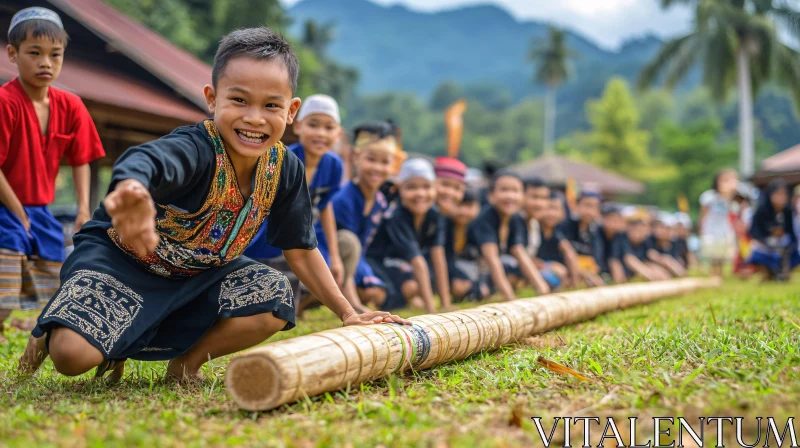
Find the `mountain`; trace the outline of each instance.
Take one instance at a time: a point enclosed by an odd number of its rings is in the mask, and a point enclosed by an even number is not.
[[[533,66],[527,59],[532,40],[547,37],[547,23],[533,21],[519,21],[501,7],[486,5],[471,6],[431,13],[415,11],[401,5],[383,6],[367,0],[302,0],[287,10],[293,21],[290,33],[298,37],[306,20],[334,24],[336,35],[328,50],[330,55],[339,62],[356,67],[360,73],[359,94],[369,94],[388,91],[413,93],[426,98],[444,81],[453,81],[462,85],[474,85],[507,92],[516,100],[542,93],[542,87],[532,83]],[[579,128],[587,128],[584,106],[587,99],[599,97],[609,78],[619,75],[633,82],[644,65],[650,61],[665,42],[655,36],[645,36],[627,41],[616,51],[606,50],[574,31],[566,30],[568,45],[580,55],[573,63],[574,77],[558,90],[557,137]],[[800,127],[793,116],[791,101],[781,94],[769,94],[760,96],[755,105],[756,116],[761,122],[763,135],[774,141],[780,150],[800,142]],[[695,68],[679,88],[683,90],[697,86],[701,78],[699,69]],[[724,116],[729,131],[736,128],[735,108]]]
[[[432,13],[414,11],[400,5],[386,7],[364,0],[302,0],[287,11],[294,21],[291,33],[298,35],[304,22],[309,19],[322,23],[334,23],[336,31],[336,38],[328,51],[337,60],[357,67],[361,73],[360,93],[371,93],[389,90],[408,91],[428,96],[442,80],[453,80],[462,83],[493,83],[504,86],[515,98],[539,91],[531,83],[532,65],[526,60],[532,39],[545,38],[548,24],[532,21],[519,21],[499,7],[486,5],[466,7]],[[577,33],[568,32],[568,45],[581,55],[575,64],[576,78],[564,89],[576,88],[578,92],[601,89],[604,82],[596,82],[598,66],[602,64],[601,72],[633,76],[638,68],[663,44],[658,38],[648,37],[627,43],[617,52],[606,51]]]

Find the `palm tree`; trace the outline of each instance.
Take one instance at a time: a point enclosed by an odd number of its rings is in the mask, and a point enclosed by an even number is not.
[[[708,87],[716,101],[723,101],[734,86],[738,93],[740,152],[740,169],[742,176],[749,177],[754,171],[753,95],[757,95],[759,88],[768,82],[783,84],[791,90],[796,106],[800,107],[800,53],[779,41],[779,31],[800,39],[799,13],[780,0],[662,0],[662,7],[666,8],[679,3],[693,5],[695,9],[694,29],[690,34],[668,41],[656,56],[643,70],[639,79],[639,88],[645,88],[651,85],[664,74],[667,88],[672,88],[681,81],[697,62],[701,64],[704,84]]]
[[[566,44],[565,31],[550,25],[548,38],[544,40],[534,40],[528,57],[536,66],[535,81],[546,86],[545,103],[544,151],[547,155],[552,153],[555,134],[556,106],[556,89],[571,76],[571,71],[569,64],[569,59],[577,55]]]
[[[313,20],[308,20],[304,23],[302,36],[301,40],[302,44],[311,49],[318,58],[325,58],[327,48],[331,42],[335,40],[335,28],[333,23],[320,24]]]

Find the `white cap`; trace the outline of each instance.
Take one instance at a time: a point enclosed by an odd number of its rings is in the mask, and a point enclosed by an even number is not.
[[[337,124],[341,124],[339,109],[338,103],[330,96],[322,94],[313,94],[304,100],[296,117],[297,121],[301,121],[309,115],[318,114],[328,115],[335,120]]]
[[[436,178],[434,167],[429,161],[422,158],[415,158],[405,161],[401,166],[400,171],[397,177],[399,184],[413,178],[422,178],[431,182],[434,182]]]
[[[690,216],[686,213],[682,212],[678,212],[675,216],[677,223],[682,225],[687,228],[691,228],[692,226],[692,221]]]
[[[658,221],[668,227],[672,227],[677,224],[677,220],[673,214],[666,212],[659,212],[657,216]]]

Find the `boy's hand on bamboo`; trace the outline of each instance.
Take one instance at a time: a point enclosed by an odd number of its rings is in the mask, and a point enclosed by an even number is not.
[[[372,311],[364,313],[358,314],[355,312],[346,316],[343,320],[343,326],[358,325],[366,325],[384,323],[400,323],[406,325],[412,325],[410,321],[384,311]]]
[[[148,191],[141,182],[133,179],[128,179],[117,184],[116,189],[105,197],[104,204],[107,212],[112,219],[112,223],[122,243],[132,248],[138,255],[143,256],[153,252],[159,243],[159,238],[155,228],[156,210],[152,199]]]

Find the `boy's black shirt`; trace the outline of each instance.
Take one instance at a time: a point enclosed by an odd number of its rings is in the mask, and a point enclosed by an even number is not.
[[[519,245],[527,247],[527,230],[525,220],[518,214],[513,215],[509,221],[508,236],[505,242],[500,242],[499,232],[501,219],[499,214],[494,207],[489,206],[484,208],[475,220],[469,225],[467,246],[472,245],[480,253],[480,248],[485,244],[493,243],[498,245],[499,254],[509,254],[512,247]]]
[[[115,163],[108,192],[113,191],[119,182],[128,179],[136,179],[148,189],[155,203],[164,206],[191,213],[200,209],[206,201],[212,183],[217,181],[214,177],[217,161],[212,141],[202,121],[196,125],[179,127],[169,134],[156,140],[128,149]],[[312,208],[304,171],[304,166],[292,152],[287,150],[283,158],[281,175],[269,215],[270,223],[267,230],[267,243],[284,250],[297,249],[312,249],[317,247],[316,235],[312,224]],[[81,230],[89,231],[96,228],[109,229],[112,220],[101,203],[90,222]],[[157,219],[163,215],[163,210],[159,209]],[[231,194],[241,194],[237,191]]]
[[[594,258],[598,264],[602,264],[605,257],[603,254],[603,241],[600,235],[600,226],[595,222],[590,223],[586,230],[581,230],[580,225],[580,219],[572,219],[568,218],[559,225],[562,234],[568,239],[578,255],[590,256]]]
[[[445,223],[443,217],[436,207],[432,207],[427,213],[419,232],[414,228],[414,219],[412,213],[397,201],[390,208],[380,225],[374,238],[367,251],[368,257],[380,260],[386,258],[397,258],[408,261],[418,256],[428,256],[432,247],[445,245]]]
[[[541,242],[537,252],[536,257],[544,261],[550,262],[551,261],[561,263],[565,262],[560,247],[560,242],[567,239],[559,225],[553,229],[551,236],[549,238],[545,236],[544,229],[540,228],[540,232]]]

